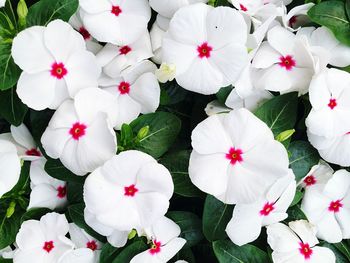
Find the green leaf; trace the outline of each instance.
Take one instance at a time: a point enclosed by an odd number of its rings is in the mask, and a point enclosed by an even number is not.
[[[180,102],[185,100],[189,93],[188,91],[179,86],[175,80],[174,81],[163,83],[160,84],[161,88],[161,98],[162,102],[161,105],[172,105]]]
[[[301,219],[307,220],[307,218],[303,212],[300,208],[299,205],[295,205],[291,207],[287,210],[288,218],[285,220],[289,222],[291,221],[298,220],[303,220]]]
[[[350,45],[350,24],[349,19],[347,15],[347,11],[345,7],[345,3],[342,1],[332,0],[330,1],[325,1],[318,4],[314,6],[308,11],[308,15],[312,21],[321,25],[328,27],[334,34],[337,39],[341,42],[345,44]]]
[[[82,203],[83,201],[83,183],[69,182],[67,184],[67,198],[70,204]]]
[[[293,200],[290,206],[291,207],[299,203],[303,197],[303,192],[302,192],[298,190],[297,189]]]
[[[21,168],[21,171],[19,179],[15,186],[7,193],[4,194],[1,199],[9,198],[13,197],[17,197],[24,194],[29,193],[30,188],[29,187],[30,180],[29,175],[30,166],[30,162],[24,162]]]
[[[103,236],[94,231],[90,226],[88,226],[84,219],[84,211],[85,207],[84,203],[80,203],[82,204],[75,204],[68,207],[68,212],[73,222],[78,226],[83,229],[90,235],[94,237],[100,241],[103,242],[107,241],[105,240],[107,239]]]
[[[0,90],[6,90],[12,88],[17,82],[19,78],[21,71],[19,67],[14,63],[11,53],[11,43],[8,43],[0,39]]]
[[[297,117],[298,95],[296,92],[288,93],[283,95],[277,96],[266,102],[256,110],[255,115],[267,124],[271,129],[275,136],[276,136],[284,131],[288,130],[293,129],[296,122]]]
[[[103,245],[100,256],[99,263],[108,263],[112,262],[114,258],[115,258],[118,253],[120,253],[120,249],[115,247],[114,247],[108,243],[107,243]]]
[[[208,195],[205,201],[203,215],[203,232],[208,241],[213,241],[223,239],[227,237],[225,230],[228,223],[232,217],[233,206],[228,205],[223,203],[214,197],[210,195]]]
[[[346,245],[344,241],[342,242],[332,244],[339,250],[339,251],[343,253],[343,256],[344,254],[350,263],[350,248]]]
[[[258,248],[254,246],[249,244],[242,246],[238,246],[234,244],[228,240],[221,240],[213,243],[214,252],[219,262],[220,263],[264,263],[268,262],[268,257],[266,253]]]
[[[71,16],[75,13],[78,7],[78,0],[55,0],[57,1],[49,0],[40,0],[40,1],[31,6],[28,11],[27,20],[27,25],[30,26],[39,25],[46,26],[50,22],[56,19],[60,19],[64,21],[68,21]]]
[[[290,166],[294,173],[297,181],[301,180],[310,170],[312,166],[317,164],[319,160],[319,156],[317,150],[312,147],[311,144],[305,141],[295,141],[290,144],[290,145],[288,150],[290,154]]]
[[[86,178],[87,177],[82,176],[78,176],[73,173],[69,170],[58,160],[49,158],[46,163],[45,166],[45,171],[51,176],[59,180],[70,182],[72,182],[83,183]]]
[[[164,112],[157,112],[155,113],[147,114],[140,117],[133,121],[130,125],[133,129],[134,133],[137,134],[139,130],[146,126],[149,126],[149,132],[147,136],[140,140],[135,148],[151,155],[155,158],[159,158],[168,150],[175,140],[181,128],[181,122],[179,118],[174,115],[170,113]]]
[[[189,177],[188,168],[190,155],[190,151],[184,150],[178,152],[167,154],[160,161],[163,165],[167,167],[171,174],[173,179],[174,185],[174,192],[182,196],[187,197],[200,197],[204,194],[197,188],[193,185]]]
[[[337,248],[336,244],[332,244],[325,242],[321,242],[319,245],[323,247],[324,247],[328,248],[332,250],[336,257],[336,259],[335,263],[348,263],[350,262],[350,258],[348,258],[342,253]]]
[[[187,241],[184,247],[186,248],[191,247],[199,243],[203,238],[203,234],[201,228],[201,221],[198,217],[198,216],[190,212],[184,211],[172,211],[167,213],[167,216],[180,226],[181,230],[181,232],[180,237],[181,237],[187,240]]]
[[[13,261],[13,259],[5,259],[1,257],[0,258],[0,263],[12,263]]]
[[[112,262],[113,263],[123,263],[130,262],[133,257],[138,254],[148,249],[147,245],[142,241],[138,241],[129,245],[122,250]]]
[[[7,121],[11,124],[15,126],[19,126],[22,123],[25,116],[28,110],[28,107],[22,103],[20,99],[19,99],[15,90],[15,88],[13,88],[5,91],[1,91],[0,94],[0,115]]]
[[[346,13],[349,20],[350,18],[350,1],[349,0],[345,0],[345,5]]]
[[[24,213],[21,218],[21,223],[23,223],[25,221],[33,219],[34,220],[40,220],[41,217],[48,213],[53,212],[50,209],[46,208],[32,208]]]
[[[183,260],[189,263],[194,263],[196,262],[195,257],[191,249],[189,248],[184,248],[186,249],[181,249],[176,255],[170,262],[176,262],[178,260]]]
[[[41,137],[47,127],[49,122],[53,115],[54,111],[50,110],[38,111],[30,110],[30,117],[31,129],[33,137],[37,145],[41,145]]]
[[[229,86],[225,87],[224,87],[219,90],[216,94],[216,96],[218,100],[221,103],[219,104],[225,105],[226,100],[229,95],[233,89],[232,85]]]
[[[16,209],[13,215],[9,218],[6,217],[6,209],[4,212],[2,206],[2,211],[0,211],[0,250],[14,243],[15,239],[20,227],[21,223],[21,216],[23,212],[23,210],[19,209],[16,207]]]

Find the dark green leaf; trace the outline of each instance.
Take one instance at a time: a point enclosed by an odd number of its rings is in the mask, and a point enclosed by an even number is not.
[[[221,239],[225,239],[227,236],[225,230],[228,223],[232,217],[233,206],[228,205],[223,203],[214,197],[210,195],[208,195],[205,202],[204,206],[203,217],[203,232],[208,241],[213,241]]]
[[[307,220],[307,218],[303,212],[298,205],[295,205],[291,207],[287,210],[288,218],[285,220],[289,222],[291,221],[298,220],[303,220],[301,219]]]
[[[343,256],[344,254],[350,263],[350,247],[346,245],[345,241],[341,242],[333,244],[339,251],[343,253]]]
[[[330,1],[325,1],[318,4],[314,6],[308,11],[308,15],[312,21],[321,25],[328,27],[334,34],[336,38],[340,41],[345,44],[350,45],[350,24],[345,5],[343,1],[332,0]]]
[[[48,213],[53,212],[50,209],[46,208],[32,208],[24,213],[21,218],[21,223],[23,223],[25,221],[33,219],[34,220],[40,220],[41,217]]]
[[[28,11],[27,20],[27,26],[41,25],[46,26],[50,22],[56,19],[60,19],[66,21],[68,21],[71,16],[75,13],[78,7],[78,0],[58,0],[54,1],[50,0],[40,0],[40,1],[31,6]]]
[[[88,234],[94,237],[99,240],[99,241],[104,242],[106,241],[105,237],[104,237],[96,232],[89,226],[86,223],[84,219],[84,211],[85,207],[84,203],[80,203],[82,204],[75,204],[68,207],[68,212],[70,216],[70,217],[75,224],[86,231]]]
[[[292,92],[294,93],[289,93],[275,97],[270,100],[266,102],[256,110],[255,115],[263,121],[270,127],[276,137],[278,135],[282,132],[288,130],[293,129],[296,122],[297,115],[298,97],[298,93]],[[280,84],[283,85],[283,83]]]
[[[57,159],[48,159],[45,165],[45,171],[51,176],[55,178],[63,181],[72,182],[83,183],[86,177],[82,176],[78,176],[73,173],[69,170]]]
[[[19,67],[14,63],[11,53],[11,43],[8,43],[0,39],[0,90],[6,90],[12,88],[17,82],[19,78],[21,71]]]
[[[254,246],[249,244],[242,246],[238,246],[234,244],[228,240],[221,240],[213,243],[213,248],[216,256],[220,263],[264,263],[268,262],[268,257],[266,253],[258,248]]]
[[[336,257],[336,263],[348,263],[350,262],[350,258],[348,258],[342,253],[337,249],[336,244],[331,244],[326,242],[322,242],[321,244],[320,242],[320,246],[325,247],[331,249],[334,253]]]
[[[181,232],[180,237],[181,237],[187,240],[187,241],[184,247],[187,248],[187,247],[191,247],[199,243],[203,238],[203,234],[201,230],[201,221],[198,217],[198,216],[190,212],[184,211],[170,211],[172,212],[168,212],[167,216],[180,226],[181,230]]]
[[[160,104],[162,105],[172,105],[180,102],[185,100],[186,96],[188,96],[189,92],[177,84],[176,81],[173,81],[162,84],[160,84],[161,86],[162,93],[165,93],[161,99],[163,99],[163,103]]]
[[[69,182],[67,184],[67,198],[70,204],[82,203],[83,201],[83,183]]]
[[[130,124],[133,130],[136,135],[140,129],[146,126],[149,126],[149,132],[147,136],[140,140],[135,149],[142,151],[151,155],[155,158],[158,158],[164,154],[168,150],[175,140],[181,128],[181,122],[179,118],[174,115],[170,113],[164,112],[157,112],[155,113],[147,114],[139,117]]]
[[[37,145],[41,145],[41,137],[47,127],[49,122],[53,115],[54,111],[50,110],[38,111],[30,110],[30,121],[32,134],[34,139],[37,144]]]
[[[186,249],[181,249],[176,255],[170,262],[176,262],[178,260],[183,260],[189,263],[195,263],[196,261],[193,253],[191,249],[189,248],[184,248]]]
[[[147,245],[142,241],[138,241],[129,245],[122,250],[113,261],[112,263],[123,263],[130,262],[133,257],[138,254],[148,249]]]
[[[20,99],[19,99],[15,90],[15,88],[13,88],[5,91],[1,91],[0,94],[0,115],[7,121],[11,124],[17,126],[18,126],[22,123],[25,116],[28,110],[27,106],[22,103]]]
[[[292,169],[296,177],[297,181],[301,180],[310,170],[312,166],[317,164],[319,160],[319,156],[318,153],[308,142],[304,141],[295,141],[290,144],[288,151],[290,152],[290,166]]]
[[[230,86],[224,87],[219,90],[216,94],[216,96],[218,100],[221,103],[219,104],[225,105],[226,100],[229,95],[231,92],[233,88],[231,85]]]
[[[303,197],[303,193],[300,191],[298,190],[297,189],[293,200],[290,206],[291,207],[299,203]]]
[[[349,0],[345,0],[345,5],[346,13],[347,15],[349,21],[350,19],[350,1]]]
[[[30,181],[29,174],[30,166],[30,162],[24,162],[21,168],[21,171],[19,179],[16,185],[7,193],[2,196],[2,199],[12,197],[16,197],[22,195],[24,195],[26,192],[28,195],[29,191],[29,185]]]
[[[190,152],[186,150],[168,154],[163,157],[160,162],[167,167],[171,174],[173,179],[174,185],[174,189],[175,193],[185,197],[199,197],[203,196],[203,193],[193,185],[189,177],[188,170]]]
[[[3,208],[0,212],[0,250],[14,243],[15,239],[20,227],[21,223],[21,216],[23,212],[24,211],[16,207],[16,209],[13,215],[9,218],[6,217],[6,209],[4,212]]]
[[[5,259],[1,257],[0,258],[0,263],[9,263],[13,262],[13,259]]]
[[[114,247],[108,243],[107,243],[105,244],[104,244],[101,251],[99,263],[108,263],[112,262],[115,257],[116,257],[119,252],[120,254],[120,249]]]

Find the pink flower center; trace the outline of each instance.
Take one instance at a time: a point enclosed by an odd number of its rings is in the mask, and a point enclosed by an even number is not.
[[[206,42],[201,45],[197,47],[198,55],[201,58],[209,58],[211,55],[211,51],[214,49],[210,46],[209,46],[207,42]]]
[[[85,27],[80,27],[79,29],[79,33],[82,35],[85,40],[86,40],[90,39],[91,35],[90,34],[86,29]]]
[[[93,251],[97,250],[97,245],[96,241],[92,240],[93,241],[90,241],[86,243],[86,247],[92,250]]]
[[[120,6],[112,6],[112,8],[111,13],[115,15],[115,16],[119,16],[122,12],[122,8],[121,10]]]
[[[335,213],[339,212],[339,211],[341,207],[342,209],[343,205],[340,200],[336,200],[338,201],[332,201],[329,206],[328,209],[330,212],[334,212]]]
[[[243,152],[241,149],[236,149],[233,147],[231,147],[229,151],[226,155],[226,158],[229,159],[231,164],[234,165],[238,162],[242,162],[243,160],[242,156]]]
[[[154,240],[150,249],[149,250],[150,254],[153,255],[154,255],[160,252],[161,250],[161,242],[157,241],[158,240]]]
[[[119,91],[122,95],[127,94],[130,92],[130,84],[128,82],[124,82],[124,81],[120,83],[118,87]]]
[[[51,73],[52,76],[58,79],[62,79],[68,72],[63,63],[58,63],[56,62],[52,64],[50,73]]]
[[[330,99],[328,106],[332,111],[337,105],[336,99]]]
[[[292,16],[289,21],[289,26],[291,27],[295,26],[294,25],[297,21],[297,16]]]
[[[122,55],[125,55],[129,53],[132,49],[128,46],[126,46],[128,45],[124,46],[119,49],[119,53]]]
[[[47,241],[49,242],[45,242],[43,248],[47,253],[50,253],[51,251],[54,247],[54,242],[52,241]]]
[[[313,251],[310,247],[309,244],[300,242],[300,246],[299,250],[302,255],[303,255],[305,259],[310,259],[311,255],[312,255]]]
[[[248,11],[247,7],[245,7],[245,6],[241,4],[239,5],[241,10],[245,12]]]
[[[124,192],[124,194],[125,196],[134,197],[137,192],[139,191],[135,186],[133,183],[132,185],[124,187],[125,194]]]
[[[32,156],[36,156],[40,157],[41,155],[41,154],[37,149],[33,148],[33,149],[28,150],[24,153],[27,155]]]
[[[73,138],[73,139],[77,140],[81,139],[79,138],[85,135],[87,126],[78,122],[74,124],[73,125],[69,132],[70,134]]]
[[[57,187],[57,197],[61,199],[65,198],[67,193],[67,191],[66,186],[61,186]]]
[[[316,179],[313,175],[309,175],[311,176],[307,176],[304,180],[305,185],[306,183],[306,186],[310,186],[316,184]]]
[[[278,64],[282,67],[283,67],[287,70],[291,70],[296,66],[296,62],[291,55],[288,55],[284,57],[282,56],[278,59],[280,59],[280,62]]]
[[[275,204],[267,202],[264,206],[260,212],[260,215],[264,216],[268,216],[274,209],[274,206],[273,205]]]

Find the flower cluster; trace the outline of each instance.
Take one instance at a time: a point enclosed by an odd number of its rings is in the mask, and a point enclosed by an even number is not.
[[[347,168],[350,164],[350,27],[350,5],[341,1],[312,1],[299,5],[291,0],[81,0],[62,1],[40,0],[32,4],[19,0],[15,15],[12,0],[0,1],[0,108],[0,258],[18,263],[31,262],[63,263],[76,262],[174,263],[213,262],[335,263],[350,260],[350,175]]]

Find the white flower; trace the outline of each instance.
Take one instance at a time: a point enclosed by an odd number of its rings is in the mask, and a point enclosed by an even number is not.
[[[80,11],[78,10],[69,20],[69,24],[71,24],[73,28],[79,32],[81,34],[85,41],[87,49],[88,50],[95,54],[102,49],[102,45],[100,44],[95,40],[84,26],[82,20],[80,16]]]
[[[66,182],[53,178],[47,174],[44,168],[46,161],[43,157],[40,159],[32,162],[30,168],[31,192],[29,205],[27,209],[34,208],[44,207],[48,208],[52,210],[63,207],[67,202],[67,193]]]
[[[321,136],[316,135],[310,132],[307,132],[308,138],[310,142],[318,151],[321,157],[328,162],[332,163],[337,164],[344,167],[350,166],[350,133],[343,134],[341,135],[328,138]]]
[[[151,17],[151,10],[147,0],[120,1],[108,0],[101,0],[97,1],[93,0],[79,0],[81,17],[86,28],[94,38],[101,42],[106,42],[122,46],[127,45],[137,40],[147,28],[147,25]]]
[[[209,1],[207,0],[150,0],[149,2],[151,7],[158,13],[162,16],[168,18],[172,18],[173,16],[176,12],[178,10],[182,7],[192,4],[199,3],[206,3]]]
[[[75,174],[79,175],[83,175],[94,170],[114,155],[116,151],[116,136],[112,128],[116,123],[116,119],[118,116],[115,106],[115,99],[106,92],[96,88],[82,90],[77,94],[74,101],[68,100],[63,103],[54,114],[42,136],[41,141],[46,152],[52,158],[59,158],[64,165]]]
[[[78,91],[84,88],[97,86],[97,80],[100,74],[100,69],[97,65],[94,55],[86,50],[85,43],[83,37],[68,24],[60,20],[56,20],[49,23],[47,27],[37,26],[31,27],[22,31],[14,38],[12,48],[12,55],[16,64],[23,70],[17,85],[17,92],[20,99],[31,108],[38,110],[42,110],[46,108],[56,109],[65,99],[74,97]]]
[[[350,47],[347,46],[341,43],[337,40],[332,32],[326,27],[323,26],[318,28],[310,27],[302,28],[296,35],[304,35],[308,37],[311,47],[322,48],[328,55],[330,60],[329,63],[330,65],[338,67],[345,67],[350,65]]]
[[[14,255],[14,262],[19,263],[36,262],[40,263],[43,262],[57,262],[61,256],[73,249],[73,244],[66,236],[69,227],[68,222],[65,216],[55,213],[48,213],[39,220],[41,221],[34,220],[30,220],[23,222],[19,231],[16,237],[16,243],[18,247]]]
[[[0,258],[3,257],[1,258],[8,259],[12,259],[14,254],[14,252],[10,246],[9,246],[7,247],[6,247],[0,250]]]
[[[152,26],[150,33],[150,34],[152,49],[154,55],[151,60],[158,64],[162,64],[162,43],[164,35],[166,32],[166,30],[163,30],[158,24],[156,20]]]
[[[120,46],[109,44],[105,45],[101,51],[97,54],[97,58],[98,62],[102,67],[105,74],[112,78],[120,77],[122,71],[129,67],[129,66],[133,66],[140,62],[153,56],[151,45],[150,38],[148,31],[145,31],[138,40],[128,45]]]
[[[315,263],[335,263],[336,259],[334,253],[328,248],[316,246],[319,243],[315,235],[316,229],[305,220],[301,220],[297,221],[289,222],[289,227],[281,223],[277,223],[267,227],[268,243],[273,250],[272,257],[274,263]]]
[[[335,243],[339,242],[343,239],[350,239],[350,227],[349,223],[350,217],[350,173],[345,170],[340,170],[335,172],[331,179],[323,186],[316,186],[309,189],[306,192],[303,199],[301,208],[311,223],[317,226],[317,237],[331,243]]]
[[[169,200],[173,193],[173,184],[171,176],[168,170],[163,166],[157,163],[155,159],[144,153],[137,151],[125,151],[114,157],[90,174],[86,180],[84,186],[84,199],[87,211],[95,215],[99,223],[113,229],[120,231],[129,231],[149,227],[158,219],[166,213],[169,206]]]
[[[90,249],[86,248],[79,248],[70,251],[64,254],[58,261],[58,263],[96,263],[95,255],[94,254]]]
[[[204,109],[207,115],[209,116],[220,113],[227,112],[231,111],[231,109],[226,107],[221,104],[220,103],[218,100],[214,100],[207,104],[206,108]]]
[[[180,235],[181,231],[180,227],[176,223],[169,219],[165,217],[160,217],[150,228],[145,230],[146,233],[151,242],[151,248],[133,257],[130,263],[143,263],[147,262],[158,263],[162,263],[167,262],[176,255],[176,254],[185,244],[187,240],[177,237]]]
[[[86,248],[90,249],[93,253],[94,259],[92,262],[99,262],[99,258],[102,247],[103,244],[88,234],[82,229],[73,223],[69,224],[69,230],[70,238],[75,245],[75,247],[79,249],[82,248]]]
[[[213,8],[207,5],[198,3],[181,8],[174,16],[170,23],[169,29],[166,36],[164,36],[162,50],[163,62],[176,65],[176,79],[180,86],[186,89],[207,95],[216,93],[222,87],[227,86],[236,81],[248,60],[247,50],[245,46],[247,38],[247,26],[241,14],[237,11],[228,7],[223,7]]]
[[[288,171],[288,158],[287,153],[282,144],[274,140],[274,137],[270,129],[265,124],[246,109],[240,109],[225,113],[211,116],[199,124],[192,132],[192,141],[193,151],[190,158],[189,169],[189,174],[192,181],[199,189],[216,197],[225,203],[232,204],[241,203],[245,204],[254,202],[260,199],[265,192],[277,179],[286,175]]]
[[[35,142],[27,127],[22,123],[21,125],[17,127],[12,125],[10,127],[11,133],[6,133],[0,134],[0,139],[7,140],[11,142],[15,145],[17,149],[17,153],[20,158],[26,161],[33,161],[42,158],[41,152],[40,151],[37,147]]]
[[[314,77],[310,85],[309,94],[310,101],[312,108],[305,122],[309,132],[319,136],[323,136],[329,138],[336,136],[343,135],[350,131],[350,120],[348,117],[350,113],[350,74],[344,71],[335,69],[329,69]]]
[[[232,218],[225,229],[232,242],[240,246],[256,240],[259,236],[261,231],[261,227],[270,225],[286,219],[288,215],[286,211],[293,200],[296,188],[296,184],[293,172],[289,170],[289,174],[277,180],[267,192],[264,197],[256,202],[249,204],[237,204],[234,209]]]
[[[99,81],[99,84],[102,89],[113,95],[116,102],[114,106],[118,111],[117,121],[114,128],[120,129],[123,123],[129,123],[140,115],[140,113],[144,114],[148,113],[155,112],[159,105],[160,101],[160,86],[154,73],[157,68],[151,61],[144,61],[136,65],[125,70],[120,77],[114,79],[106,76],[102,76]]]
[[[300,28],[308,23],[310,23],[310,19],[307,15],[308,10],[315,5],[313,4],[315,3],[308,3],[306,4],[297,6],[293,8],[287,13],[287,8],[284,6],[281,7],[282,12],[281,16],[282,22],[284,27],[292,31],[295,31],[300,29]]]
[[[0,0],[0,8],[5,6],[6,0]]]
[[[253,22],[258,23],[264,22],[268,17],[277,13],[276,5],[272,2],[275,2],[280,4],[283,2],[280,0],[275,1],[257,0],[229,0],[235,8],[239,10],[243,13],[248,15],[248,16],[252,17]],[[256,20],[258,21],[253,21]]]
[[[322,160],[318,163],[318,164],[313,166],[306,176],[298,183],[307,190],[311,188],[309,187],[312,187],[320,185],[325,185],[331,177],[334,172],[334,171],[327,163]]]
[[[86,223],[93,229],[98,233],[102,235],[107,237],[107,241],[113,246],[116,247],[122,247],[127,243],[128,237],[130,231],[120,231],[106,225],[102,223],[98,220],[97,215],[95,215],[85,208],[84,213],[84,218]]]
[[[14,187],[18,181],[20,176],[21,167],[21,163],[19,158],[17,154],[17,150],[14,144],[6,140],[0,139],[0,194],[0,198]]]
[[[293,91],[297,91],[301,94],[305,94],[308,90],[309,84],[314,73],[315,62],[306,40],[296,36],[286,29],[279,26],[273,27],[275,28],[270,29],[267,35],[267,41],[263,42],[256,54],[253,60],[252,64],[254,68],[261,69],[260,78],[256,79],[257,87],[258,88],[285,93]]]
[[[159,82],[164,83],[174,80],[174,79],[176,75],[176,66],[172,64],[169,65],[165,63],[162,63],[160,67],[160,68],[155,71],[155,74],[159,81]]]

